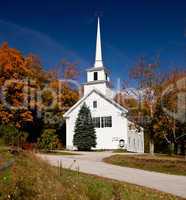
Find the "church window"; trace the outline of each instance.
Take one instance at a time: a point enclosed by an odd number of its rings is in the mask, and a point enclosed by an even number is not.
[[[112,117],[110,116],[106,117],[101,117],[101,126],[102,128],[107,127],[112,127]]]
[[[94,81],[98,80],[98,72],[94,72]]]
[[[93,123],[95,128],[100,128],[100,117],[94,117],[93,119]]]
[[[97,101],[93,101],[93,108],[97,108]]]
[[[108,80],[108,76],[106,72],[105,75],[106,80]]]

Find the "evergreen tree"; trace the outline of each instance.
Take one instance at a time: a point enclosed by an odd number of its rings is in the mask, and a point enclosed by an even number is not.
[[[76,147],[77,145],[78,150],[90,150],[92,146],[93,147],[96,147],[96,137],[94,125],[92,119],[90,109],[86,106],[85,102],[82,107],[81,107],[76,120],[75,127],[75,132],[73,140],[73,143]]]

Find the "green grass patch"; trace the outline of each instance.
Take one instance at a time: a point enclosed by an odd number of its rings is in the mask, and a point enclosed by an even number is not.
[[[123,166],[151,171],[159,172],[163,173],[179,175],[186,175],[186,160],[182,157],[169,156],[161,155],[157,155],[153,156],[149,155],[121,155],[117,154],[119,155],[114,155],[104,159],[105,162],[116,165]]]
[[[130,184],[107,179],[91,175],[84,174],[77,171],[73,171],[65,169],[61,169],[59,175],[59,168],[50,166],[50,165],[29,153],[21,153],[15,158],[15,162],[9,172],[9,177],[7,178],[1,177],[0,184],[0,200],[8,199],[17,200],[62,200],[75,200],[79,199],[84,200],[147,200],[157,200],[161,199],[168,200],[178,200],[182,198],[173,196],[169,194],[164,193],[154,190],[143,187]]]
[[[13,158],[13,156],[8,150],[8,148],[1,148],[0,146],[0,159],[1,157],[2,161],[6,161],[12,158]]]
[[[117,149],[113,150],[113,153],[126,153],[128,151],[125,149]]]
[[[54,155],[82,155],[78,153],[76,153],[65,151],[40,151],[40,153]]]
[[[11,167],[8,167],[2,170],[1,167],[7,164],[5,163],[7,162],[14,159],[14,157],[8,150],[8,148],[3,147],[5,146],[0,146],[0,170],[1,168],[0,173],[0,182],[1,180],[0,184],[3,183],[8,185],[11,181]],[[0,191],[1,191],[1,187],[0,186]],[[0,193],[1,195],[1,192]]]

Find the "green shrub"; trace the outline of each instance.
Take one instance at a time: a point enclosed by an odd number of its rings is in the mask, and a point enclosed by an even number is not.
[[[40,138],[38,140],[37,144],[39,149],[45,150],[46,151],[50,150],[59,149],[61,146],[61,144],[55,129],[45,129],[42,134]]]
[[[19,131],[14,125],[10,124],[2,124],[0,127],[0,138],[1,136],[3,140],[6,145],[12,145],[22,147],[24,143],[25,143],[28,136],[28,133],[23,131]]]
[[[25,143],[28,137],[28,133],[24,131],[19,131],[18,137],[19,139],[19,144],[17,144],[21,147],[23,147],[23,146]]]

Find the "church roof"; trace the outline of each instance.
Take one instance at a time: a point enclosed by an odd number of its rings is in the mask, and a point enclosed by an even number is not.
[[[87,98],[94,92],[106,100],[113,105],[118,109],[123,112],[126,113],[128,112],[128,110],[117,103],[113,100],[109,98],[104,95],[99,91],[95,89],[92,90],[92,91],[87,94],[87,95],[82,98],[67,111],[63,116],[63,117],[67,118],[70,113],[75,109]]]

